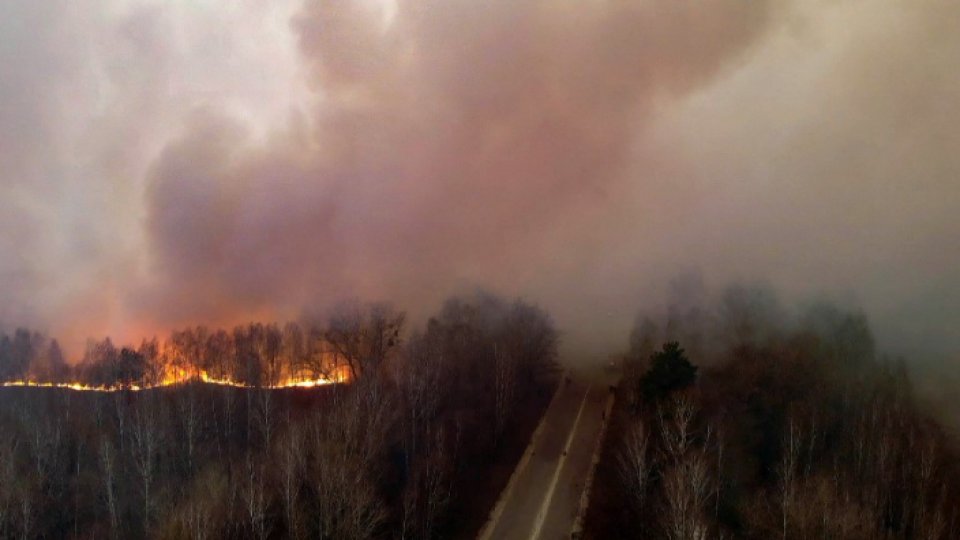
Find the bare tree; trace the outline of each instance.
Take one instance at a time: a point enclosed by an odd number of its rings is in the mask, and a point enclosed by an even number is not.
[[[260,389],[250,390],[256,392],[255,414],[263,448],[268,448],[272,439],[274,429],[276,412],[274,392],[270,389],[258,388]]]
[[[684,394],[678,394],[671,399],[669,406],[657,405],[657,416],[659,423],[661,439],[667,457],[676,463],[681,461],[683,457],[693,443],[693,421],[697,411],[697,407],[691,396]]]
[[[555,371],[558,339],[557,333],[549,316],[546,312],[537,307],[518,300],[509,307],[502,331],[504,341],[515,364],[515,376],[518,380],[517,385],[527,387],[535,383],[538,379],[543,380]]]
[[[119,442],[121,454],[124,450],[124,445],[126,437],[126,433],[128,412],[124,394],[121,392],[113,392],[112,395],[114,407],[112,409],[114,419],[117,431],[117,439]]]
[[[494,346],[494,387],[495,391],[494,410],[494,442],[498,444],[512,415],[516,397],[517,379],[518,371],[515,357],[509,354],[501,347]]]
[[[73,509],[72,513],[73,529],[73,535],[76,539],[79,535],[80,501],[81,497],[81,470],[84,442],[81,438],[75,445],[74,460],[74,473],[72,482],[73,486]]]
[[[667,511],[664,516],[664,529],[667,537],[673,540],[705,540],[709,533],[709,523],[705,518],[704,511],[712,491],[712,484],[708,465],[704,455],[700,451],[684,457],[682,462],[668,470],[663,481],[663,486]]]
[[[719,522],[721,491],[723,483],[724,471],[724,456],[725,444],[722,427],[716,427],[710,426],[710,432],[707,438],[710,439],[710,435],[715,433],[716,445],[716,474],[717,480],[715,484],[714,501],[714,520]]]
[[[284,437],[279,445],[279,461],[282,486],[281,487],[287,536],[294,539],[301,538],[300,507],[300,494],[305,468],[304,446],[301,433],[288,423],[288,428]]]
[[[139,403],[134,413],[130,432],[131,440],[131,449],[134,467],[139,478],[142,498],[142,521],[144,534],[149,534],[152,518],[153,498],[157,472],[156,465],[158,449],[162,443],[162,435],[159,424],[158,412],[148,396],[143,396],[145,399]]]
[[[356,302],[338,304],[329,318],[324,335],[326,341],[337,355],[338,359],[347,365],[351,373],[352,378],[357,379],[362,369],[363,360],[366,355],[364,339],[365,330],[363,316],[360,305]]]
[[[619,472],[626,491],[632,496],[632,505],[640,516],[645,510],[647,496],[653,474],[653,465],[650,453],[650,437],[645,425],[639,418],[628,429],[624,438],[624,443],[618,456]]]
[[[154,338],[150,340],[144,339],[137,349],[138,354],[142,356],[145,367],[143,375],[143,383],[148,386],[158,385],[162,380],[163,374],[163,367],[160,355],[160,345],[157,339]]]
[[[339,355],[327,340],[327,331],[311,326],[304,337],[303,354],[300,364],[300,369],[309,371],[315,379],[319,377],[329,379],[335,375]]]
[[[267,509],[267,495],[265,486],[263,466],[257,463],[253,455],[248,453],[246,461],[246,473],[242,490],[242,497],[247,520],[248,532],[249,536],[263,540],[268,536],[269,532],[266,513]]]
[[[229,333],[221,329],[211,334],[205,344],[203,355],[205,359],[204,362],[208,370],[208,374],[218,379],[236,379],[235,366],[236,351],[234,341]]]
[[[453,476],[457,450],[459,446],[459,429],[455,427],[455,432],[452,436],[448,434],[446,429],[440,428],[431,442],[432,452],[422,458],[408,480],[403,499],[403,522],[401,526],[403,537],[430,539],[435,536],[437,524],[447,509],[452,499]]]
[[[401,312],[396,312],[387,304],[373,304],[363,307],[356,301],[340,303],[334,310],[329,318],[324,337],[339,359],[347,364],[352,378],[356,379],[364,373],[377,369],[386,359],[388,355],[400,342],[400,335],[406,316]]]
[[[111,537],[116,538],[119,534],[119,516],[116,487],[116,458],[112,444],[107,438],[101,438],[99,449],[99,455],[104,492],[104,498],[106,503],[110,524]]]
[[[363,465],[356,456],[343,453],[342,449],[338,449],[336,455],[327,453],[327,458],[318,458],[314,475],[318,503],[317,514],[317,534],[319,538],[330,539],[363,539],[372,537],[385,521],[388,515],[387,507],[378,494],[375,482],[365,471]],[[332,441],[327,441],[326,450],[337,444]]]
[[[430,342],[418,336],[410,344],[400,362],[396,363],[394,376],[397,381],[400,397],[403,407],[405,466],[407,471],[411,471],[412,463],[420,449],[420,442],[425,436],[426,429],[438,409],[441,396],[441,385],[443,353]]]
[[[21,540],[27,540],[33,538],[33,531],[36,508],[34,502],[35,496],[33,486],[29,483],[23,483],[20,490],[19,499],[20,503],[19,514],[20,521],[19,526]]]
[[[188,504],[177,516],[181,528],[188,538],[195,540],[204,540],[211,536],[208,526],[209,517],[208,505],[201,501],[198,501],[192,504]]]
[[[9,436],[0,439],[0,538],[7,538],[10,533],[12,518],[12,508],[15,494],[14,483],[16,468],[16,455],[18,443],[15,437]]]
[[[666,512],[662,516],[662,528],[667,538],[679,540],[702,540],[709,536],[710,525],[706,512],[708,502],[714,491],[714,483],[705,450],[695,445],[696,441],[693,424],[697,411],[697,406],[692,397],[686,394],[680,394],[672,398],[668,407],[658,406],[657,413],[664,455],[667,459],[662,484]]]
[[[786,540],[788,528],[788,518],[796,499],[798,471],[802,442],[799,428],[792,413],[788,418],[786,432],[784,436],[780,463],[778,468],[780,504],[781,508],[781,537]]]
[[[298,377],[309,368],[308,348],[307,343],[308,338],[299,324],[291,322],[283,326],[282,335],[282,349],[281,356],[285,362],[286,373],[287,377]]]
[[[182,441],[184,448],[186,471],[191,474],[195,471],[198,450],[204,417],[202,413],[198,395],[198,388],[196,384],[188,384],[180,391],[175,394],[176,408],[180,422]]]
[[[261,378],[261,385],[268,387],[276,386],[279,382],[282,375],[283,368],[281,360],[282,344],[282,334],[276,325],[271,324],[263,326],[262,331],[256,341],[257,354],[261,360],[261,368],[263,371]]]
[[[394,310],[388,303],[376,303],[369,306],[368,327],[369,351],[367,357],[367,365],[362,367],[377,368],[386,361],[389,355],[400,343],[400,336],[405,320],[405,314]]]
[[[58,417],[54,418],[42,418],[38,412],[36,417],[24,417],[24,425],[32,428],[28,439],[30,455],[33,459],[36,477],[41,480],[51,478],[56,474],[60,473],[59,468],[63,438],[62,419]]]
[[[225,385],[220,388],[219,394],[222,398],[220,401],[222,406],[220,410],[221,414],[219,443],[223,446],[229,447],[232,443],[235,430],[235,416],[237,407],[237,403],[236,395],[237,389]],[[220,448],[221,452],[226,449]]]
[[[321,538],[361,539],[370,537],[383,525],[389,514],[386,504],[380,497],[377,486],[383,472],[377,464],[381,463],[387,434],[392,428],[394,417],[394,405],[375,376],[358,380],[346,398],[334,404],[328,414],[316,417],[312,425],[313,438],[311,478],[318,504],[316,518],[317,536]]]

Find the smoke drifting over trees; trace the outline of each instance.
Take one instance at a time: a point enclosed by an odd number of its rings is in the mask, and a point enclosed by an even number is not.
[[[0,1],[0,382],[15,382],[0,389],[0,459],[0,537],[111,536],[293,538],[440,537],[456,531],[455,516],[497,485],[497,471],[517,457],[551,393],[557,360],[596,362],[631,337],[606,479],[626,491],[613,523],[672,538],[707,538],[724,531],[756,536],[951,537],[960,518],[956,458],[943,431],[914,399],[905,368],[882,355],[888,350],[947,373],[960,365],[960,213],[960,4],[954,0],[488,0],[294,0],[219,2],[192,0]],[[72,393],[60,388],[7,388],[26,381],[77,382],[111,392]],[[284,382],[342,379],[352,383],[299,394]],[[463,294],[480,286],[523,301]],[[711,283],[768,282],[711,293]],[[384,304],[343,303],[344,298],[383,299]],[[283,326],[246,321],[298,321]]]
[[[955,538],[960,532],[960,475],[955,438],[928,414],[917,397],[904,364],[876,353],[871,330],[860,312],[826,304],[787,309],[769,289],[735,286],[715,296],[688,283],[666,312],[644,311],[637,320],[625,362],[626,368],[600,468],[588,526],[589,538],[840,538]],[[656,348],[661,339],[676,339],[690,347],[690,361],[699,366],[695,383],[685,353],[672,342]]]
[[[126,340],[198,323],[227,327],[246,320],[296,318],[306,306],[327,305],[344,296],[393,299],[419,321],[449,293],[478,285],[533,298],[554,312],[571,345],[583,350],[616,342],[634,305],[680,268],[703,267],[716,281],[763,276],[791,296],[852,291],[877,323],[881,340],[908,349],[923,347],[944,357],[960,347],[946,331],[957,324],[957,250],[945,249],[959,233],[951,202],[957,200],[957,71],[957,4],[941,0],[833,2],[711,0],[707,2],[420,2],[394,1],[242,3],[226,8],[189,1],[153,5],[133,0],[103,4],[7,3],[0,10],[0,81],[0,320],[9,334],[17,325],[45,329],[75,355],[88,335],[114,335]]]

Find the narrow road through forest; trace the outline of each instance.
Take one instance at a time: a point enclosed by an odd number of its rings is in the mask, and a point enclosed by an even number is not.
[[[585,482],[590,469],[592,455],[600,434],[609,386],[599,378],[571,372],[568,382],[562,381],[557,394],[545,414],[542,425],[532,443],[532,453],[520,462],[513,481],[501,496],[503,500],[480,535],[480,540],[496,539],[551,540],[568,538],[578,510]]]

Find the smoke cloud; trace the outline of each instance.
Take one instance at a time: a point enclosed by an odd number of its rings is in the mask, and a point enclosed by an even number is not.
[[[960,348],[959,248],[960,154],[960,71],[960,5],[946,0],[820,0],[585,2],[395,0],[237,2],[230,6],[183,2],[6,3],[0,12],[0,323],[26,324],[78,339],[107,333],[129,339],[190,323],[227,324],[252,318],[286,318],[349,296],[391,300],[418,316],[431,312],[446,295],[479,286],[538,302],[558,319],[569,355],[596,355],[625,346],[635,311],[664,300],[671,276],[697,270],[713,283],[764,280],[793,299],[827,295],[859,303],[878,326],[882,348],[954,359]]]

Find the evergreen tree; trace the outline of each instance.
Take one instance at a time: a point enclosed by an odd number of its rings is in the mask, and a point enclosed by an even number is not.
[[[639,380],[639,390],[644,399],[651,401],[656,401],[675,391],[689,386],[695,382],[696,378],[697,367],[691,364],[678,342],[669,342],[664,344],[662,350],[651,355],[651,364],[649,369]]]

